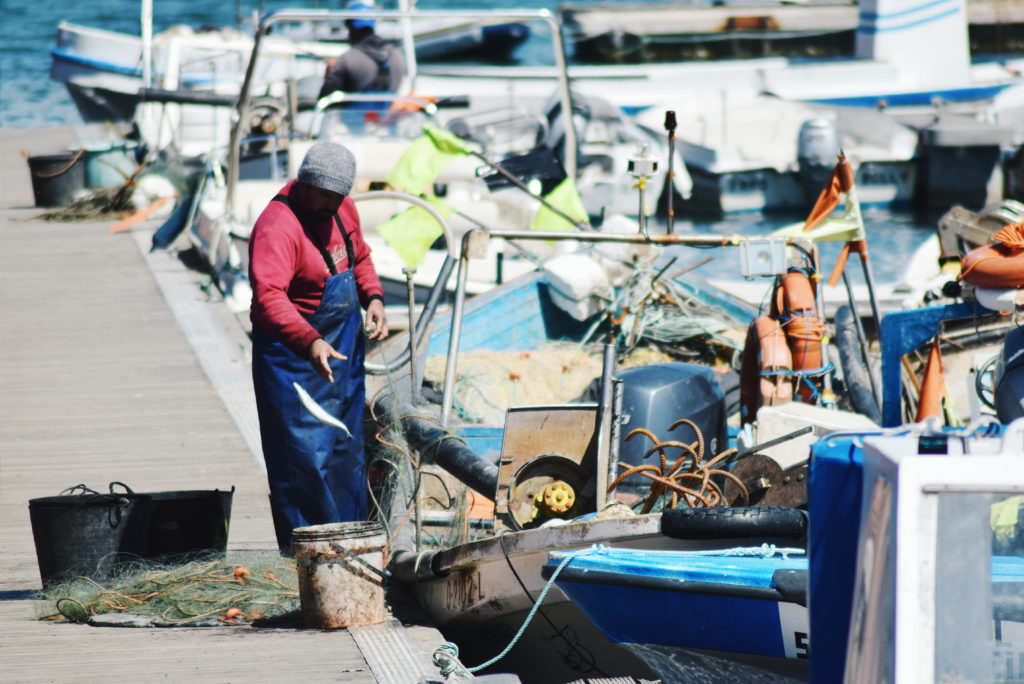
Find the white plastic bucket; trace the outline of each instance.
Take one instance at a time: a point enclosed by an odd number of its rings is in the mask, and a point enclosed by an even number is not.
[[[350,556],[351,553],[377,570],[383,570],[386,539],[383,528],[378,522],[345,522],[298,528],[292,531],[292,548],[297,564],[301,611],[306,625],[311,628],[340,628],[381,623],[387,618],[381,577]]]
[[[118,187],[124,184],[138,166],[135,160],[133,149],[134,145],[126,142],[114,143],[94,143],[85,145],[85,182],[87,188],[97,188]]]

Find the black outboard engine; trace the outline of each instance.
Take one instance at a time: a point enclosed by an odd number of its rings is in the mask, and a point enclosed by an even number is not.
[[[623,382],[623,424],[621,428],[620,460],[631,465],[649,464],[658,465],[660,458],[656,452],[645,460],[643,456],[653,445],[650,439],[638,433],[626,442],[626,437],[635,428],[646,428],[661,441],[673,440],[690,444],[697,439],[688,425],[681,425],[671,432],[667,429],[679,419],[685,418],[697,425],[704,439],[704,459],[710,459],[727,447],[726,403],[723,391],[716,379],[715,371],[705,366],[676,362],[625,369],[616,374]],[[641,488],[646,492],[652,481],[639,475],[633,475],[617,488],[626,491]],[[667,447],[665,451],[670,466],[685,452],[677,447]]]
[[[839,132],[835,120],[823,117],[816,117],[805,121],[801,126],[798,136],[797,149],[800,181],[807,201],[813,202],[826,184],[835,165],[837,155],[840,151],[840,143]]]
[[[1024,417],[1024,327],[1018,327],[1007,334],[993,375],[994,401],[998,419],[1003,423],[1008,423],[1016,419]]]

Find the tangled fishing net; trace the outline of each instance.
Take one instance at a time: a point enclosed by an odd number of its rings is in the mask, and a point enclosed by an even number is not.
[[[493,425],[503,425],[506,411],[512,406],[567,403],[580,397],[592,382],[601,375],[602,365],[599,347],[583,347],[574,343],[551,343],[529,351],[503,351],[479,350],[461,354],[458,360],[454,398],[454,408],[462,419],[471,422]],[[638,349],[638,359],[627,358],[621,365],[625,367],[670,361],[672,357],[656,350]],[[447,356],[431,357],[426,363],[425,378],[438,385],[442,385]]]
[[[409,445],[399,418],[405,417],[393,403],[388,412],[395,423],[375,414],[374,419],[378,426],[373,438],[366,441],[371,515],[384,526],[388,539],[386,554],[389,558],[393,550],[415,548],[448,548],[486,535],[479,520],[473,520],[475,508],[485,500],[438,466],[423,460],[420,452]],[[407,377],[389,377],[386,388],[390,397],[396,397],[394,383],[406,381]],[[438,422],[425,411],[421,414],[413,408],[415,417],[431,422]],[[446,431],[444,439],[460,439]],[[429,451],[429,445],[422,451]]]
[[[135,188],[134,183],[127,183],[119,187],[113,188],[104,188],[93,190],[87,195],[59,208],[41,214],[38,218],[45,221],[64,222],[78,221],[118,219],[127,213],[131,213],[137,210],[132,198]]]
[[[234,560],[201,558],[182,563],[170,561],[143,561],[127,566],[115,577],[103,581],[81,576],[47,588],[35,609],[40,619],[85,622],[94,616],[111,613],[139,616],[150,624],[160,626],[188,625],[249,624],[256,620],[279,617],[299,610],[299,595],[295,561],[272,552],[246,554]]]

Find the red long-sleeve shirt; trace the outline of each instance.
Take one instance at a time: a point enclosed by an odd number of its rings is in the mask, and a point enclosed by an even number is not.
[[[257,220],[249,240],[249,273],[253,294],[250,316],[251,321],[299,355],[306,356],[309,345],[321,335],[305,320],[320,306],[326,281],[330,274],[320,250],[305,233],[301,224],[289,207],[278,201],[271,201]],[[354,276],[360,302],[365,309],[373,298],[383,299],[383,291],[370,256],[370,248],[363,239],[358,213],[352,198],[345,198],[339,210],[340,218],[349,236],[354,254]],[[322,243],[329,234],[327,248],[340,274],[350,266],[344,240],[331,218],[309,225],[310,230],[316,232]],[[290,196],[295,181],[290,181],[279,193]]]

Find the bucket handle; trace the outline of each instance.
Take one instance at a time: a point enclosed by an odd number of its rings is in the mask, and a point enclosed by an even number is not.
[[[60,496],[78,493],[83,495],[90,494],[99,495],[99,492],[96,491],[81,483],[67,488],[60,492]]]
[[[119,485],[119,486],[124,488],[125,492],[124,493],[128,495],[134,495],[134,491],[130,487],[124,483],[119,481],[113,481],[109,483],[108,488],[111,495],[117,495],[117,492],[114,491],[115,485]]]
[[[65,167],[53,173],[41,173],[36,171],[32,171],[33,175],[38,178],[52,178],[64,174],[74,166],[84,152],[84,148],[79,148]],[[28,155],[27,151],[22,150],[22,154],[28,159]]]
[[[386,569],[381,569],[377,568],[366,561],[346,548],[337,543],[332,542],[331,547],[338,551],[342,552],[350,559],[361,565],[366,569],[379,576],[384,580],[390,579],[392,573]]]

